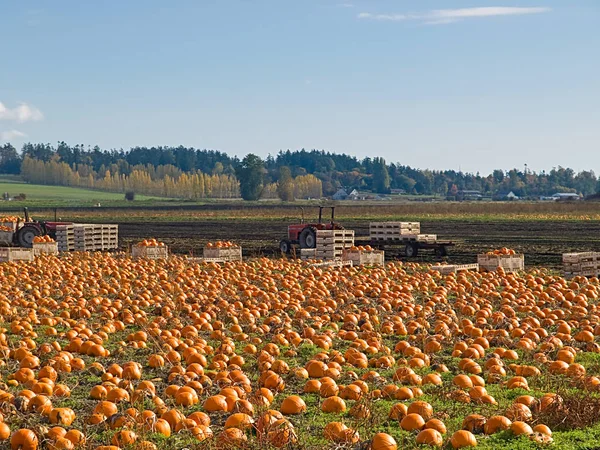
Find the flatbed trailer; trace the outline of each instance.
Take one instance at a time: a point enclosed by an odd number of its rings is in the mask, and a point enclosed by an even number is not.
[[[366,245],[367,242],[371,247],[383,250],[387,247],[404,247],[405,256],[410,258],[418,256],[420,250],[433,250],[436,256],[441,257],[447,256],[448,252],[447,248],[455,245],[455,243],[451,241],[442,241],[436,240],[433,242],[418,241],[415,237],[404,237],[400,238],[396,237],[392,239],[372,239],[366,238],[366,244],[362,241],[355,244],[358,245]]]

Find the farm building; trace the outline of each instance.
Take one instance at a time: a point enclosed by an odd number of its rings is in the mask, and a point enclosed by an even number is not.
[[[555,201],[562,200],[578,200],[580,199],[580,195],[576,193],[554,193],[556,194],[552,195],[552,199],[557,200]]]
[[[339,189],[332,197],[333,200],[344,200],[348,198],[348,193],[343,189]]]

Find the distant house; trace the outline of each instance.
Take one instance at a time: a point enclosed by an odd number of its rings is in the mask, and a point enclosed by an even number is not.
[[[348,199],[353,200],[365,200],[369,198],[370,197],[369,195],[364,193],[360,193],[358,190],[354,189],[355,190],[352,190],[348,196]]]
[[[332,197],[333,200],[344,200],[348,198],[348,193],[343,189],[339,189]]]
[[[459,201],[464,201],[479,200],[483,197],[482,196],[481,192],[477,190],[459,190],[455,198]]]
[[[494,194],[493,198],[494,200],[503,201],[510,201],[517,200],[520,198],[512,191],[507,192],[505,191],[501,191]]]
[[[406,191],[403,189],[391,189],[390,192],[392,194],[406,194]]]
[[[556,201],[574,200],[578,200],[581,198],[579,194],[573,193],[554,193],[556,194],[552,195],[552,199]]]

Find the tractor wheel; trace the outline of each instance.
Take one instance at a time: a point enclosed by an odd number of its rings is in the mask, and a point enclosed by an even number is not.
[[[279,245],[280,251],[284,254],[290,255],[291,249],[292,246],[290,241],[285,239],[280,241],[280,247]]]
[[[299,236],[299,240],[300,248],[316,248],[316,231],[311,228],[306,228],[302,230]]]
[[[29,226],[25,225],[17,231],[17,242],[20,247],[27,248],[32,248],[33,241],[36,236],[40,235],[40,230],[33,226]]]
[[[417,244],[407,244],[405,248],[405,253],[407,257],[416,257],[418,254],[418,248]]]

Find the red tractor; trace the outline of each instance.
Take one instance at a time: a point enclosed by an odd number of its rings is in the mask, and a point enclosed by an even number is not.
[[[70,222],[56,222],[36,221],[32,221],[29,216],[27,208],[24,208],[24,216],[25,220],[23,224],[20,228],[18,226],[13,238],[13,244],[25,248],[32,248],[33,240],[36,236],[49,235],[56,240],[56,229],[57,225],[70,224]]]
[[[304,210],[302,207],[302,219],[300,224],[293,224],[288,226],[288,238],[280,241],[280,249],[282,253],[289,254],[291,251],[293,246],[299,245],[300,249],[309,248],[316,248],[316,230],[324,230],[345,229],[339,224],[334,222],[335,207],[327,207],[319,206],[319,214],[317,223],[304,223]],[[331,218],[329,222],[323,223],[323,209],[331,209]]]

